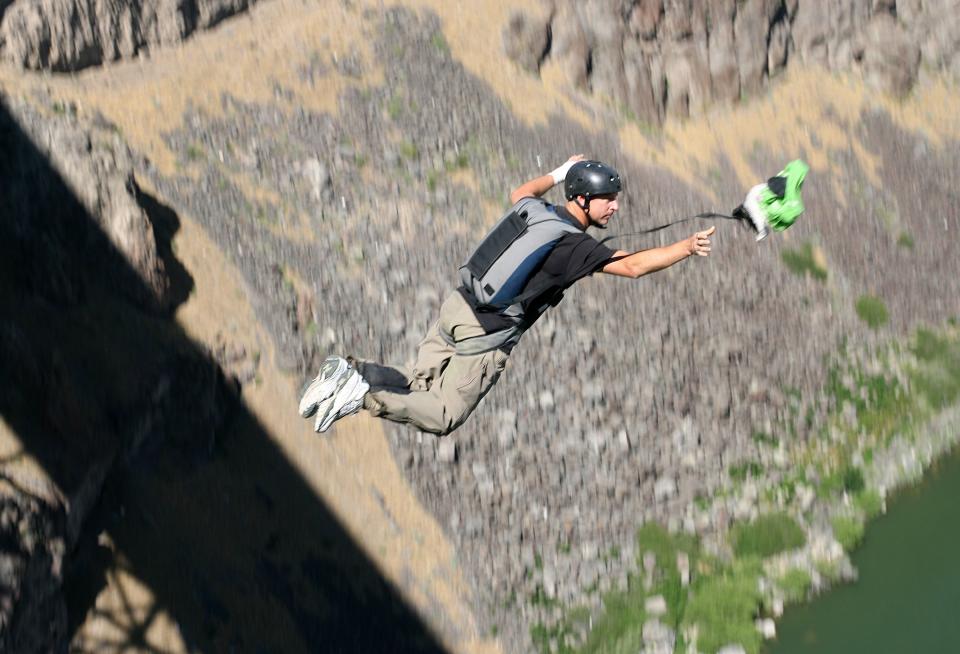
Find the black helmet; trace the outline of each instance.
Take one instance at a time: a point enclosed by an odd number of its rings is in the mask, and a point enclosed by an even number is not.
[[[622,187],[620,177],[615,169],[599,161],[579,161],[574,164],[566,174],[564,191],[566,200],[572,200],[578,196],[583,196],[588,200],[595,196],[608,194],[619,193]]]

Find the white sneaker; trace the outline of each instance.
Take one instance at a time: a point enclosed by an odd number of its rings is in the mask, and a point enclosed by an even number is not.
[[[749,191],[745,200],[743,206],[757,232],[756,240],[759,241],[765,238],[768,234],[766,217],[759,204],[759,197],[761,192],[766,188],[767,184],[761,184],[754,187]]]
[[[321,365],[317,377],[307,384],[302,392],[299,407],[300,417],[307,418],[317,411],[318,404],[334,396],[341,378],[346,376],[351,367],[346,360],[337,356],[330,356]]]
[[[339,387],[331,401],[322,403],[322,410],[318,411],[315,427],[315,431],[319,433],[326,432],[333,423],[341,418],[357,413],[362,408],[364,397],[369,390],[369,385],[356,370],[350,369],[350,373],[341,378]]]

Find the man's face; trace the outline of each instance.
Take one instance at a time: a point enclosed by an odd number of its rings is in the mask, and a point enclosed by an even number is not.
[[[619,209],[618,199],[618,193],[609,194],[594,196],[589,203],[589,209],[588,218],[591,225],[601,228],[606,228],[607,224],[616,211]]]

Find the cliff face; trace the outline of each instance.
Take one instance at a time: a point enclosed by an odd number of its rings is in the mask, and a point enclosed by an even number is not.
[[[579,88],[597,93],[629,116],[650,123],[660,123],[668,117],[698,116],[713,102],[733,102],[758,92],[774,77],[792,64],[819,64],[831,70],[859,69],[870,83],[884,91],[904,96],[913,86],[922,69],[960,71],[960,4],[954,0],[883,0],[713,0],[709,2],[649,0],[614,2],[563,2],[554,2],[545,18],[537,19],[518,12],[503,33],[504,50],[519,64],[532,71],[552,63],[562,68]]]
[[[626,233],[742,200],[744,188],[729,162],[744,159],[755,175],[772,173],[795,155],[818,161],[807,183],[807,215],[787,234],[756,244],[746,230],[720,223],[714,256],[632,283],[600,276],[580,283],[523,338],[495,390],[451,439],[439,440],[402,426],[390,429],[395,454],[425,504],[448,529],[475,581],[483,615],[517,651],[528,651],[530,625],[556,623],[553,602],[597,605],[600,592],[625,584],[634,559],[633,533],[644,520],[715,534],[758,510],[751,504],[701,512],[693,502],[725,487],[729,467],[756,458],[775,475],[788,473],[753,437],[774,425],[787,424],[797,443],[806,441],[831,407],[822,389],[830,361],[845,338],[865,349],[882,337],[859,321],[853,307],[859,294],[877,293],[895,317],[881,336],[904,338],[915,325],[945,319],[946,306],[924,302],[940,284],[958,284],[948,273],[940,216],[951,212],[947,195],[926,191],[945,184],[957,151],[937,149],[822,73],[811,74],[801,92],[753,99],[740,132],[725,132],[705,162],[682,150],[678,169],[700,169],[703,185],[689,185],[660,166],[661,149],[646,158],[631,151],[608,107],[591,104],[588,117],[612,128],[592,131],[557,112],[544,124],[528,125],[458,61],[438,18],[399,8],[368,18],[376,52],[365,61],[383,65],[383,83],[343,93],[336,113],[310,112],[295,100],[288,115],[266,100],[228,97],[219,113],[189,110],[181,127],[165,136],[183,170],[167,175],[155,171],[157,186],[168,199],[198,218],[226,252],[257,253],[237,259],[284,359],[308,375],[330,351],[394,363],[407,361],[456,279],[456,268],[502,209],[508,189],[581,151],[615,162],[624,180],[623,209],[609,232]],[[782,261],[805,246],[829,269],[828,282],[792,274]],[[616,241],[624,250],[655,246],[689,234],[680,227],[659,236]],[[249,187],[279,190],[282,202],[249,192]],[[687,135],[668,129],[654,137],[668,144]],[[721,129],[717,121],[691,129],[696,135]],[[330,55],[306,54],[318,70]],[[310,94],[313,78],[289,95]],[[898,243],[901,230],[910,234],[911,249]],[[526,19],[515,19],[512,29],[526,30]],[[538,101],[535,92],[510,102]],[[336,74],[329,69],[322,81],[332,85]]]
[[[64,651],[69,637],[62,584],[69,557],[109,475],[123,468],[143,450],[163,441],[189,458],[209,450],[230,397],[230,388],[211,354],[189,346],[165,325],[169,309],[182,295],[183,272],[170,255],[168,226],[163,223],[156,203],[134,184],[131,153],[112,127],[85,123],[59,105],[50,116],[0,93],[0,179],[4,180],[0,200],[0,298],[3,308],[0,323],[0,438],[4,448],[0,472],[0,650],[12,652]]]
[[[642,162],[614,130],[591,131],[557,111],[546,124],[526,124],[451,52],[442,21],[427,13],[370,6],[344,10],[363,29],[341,53],[319,46],[281,64],[296,71],[266,97],[246,98],[242,87],[228,90],[215,112],[186,106],[173,129],[155,130],[175,165],[163,171],[128,150],[121,136],[146,127],[75,116],[73,104],[40,98],[45,112],[6,98],[12,114],[38,150],[31,153],[5,124],[0,132],[3,216],[0,298],[11,309],[0,336],[2,416],[42,445],[51,482],[38,499],[16,487],[0,511],[3,564],[0,643],[15,651],[43,650],[64,640],[60,571],[110,468],[134,458],[144,440],[173,438],[183,450],[204,457],[222,423],[230,386],[211,357],[178,339],[126,339],[144,325],[166,332],[165,315],[186,292],[169,244],[170,212],[136,186],[131,169],[152,180],[165,202],[190,212],[241,271],[284,365],[306,376],[328,352],[406,361],[454,280],[456,266],[495,217],[509,188],[580,150],[616,163],[626,182],[616,233],[738,202],[744,190],[726,151],[705,163],[686,153],[682,166],[710,184],[696,187],[668,171],[655,156]],[[551,606],[529,598],[596,603],[600,591],[624,584],[633,561],[633,532],[643,519],[706,532],[726,529],[732,517],[748,518],[756,506],[698,512],[693,501],[723,486],[730,465],[755,457],[774,470],[779,463],[753,437],[772,423],[790,424],[800,442],[825,410],[820,391],[827,361],[844,338],[868,346],[954,313],[960,285],[944,230],[956,214],[949,175],[959,164],[953,140],[944,149],[863,102],[854,116],[806,86],[817,112],[789,114],[803,121],[801,137],[771,143],[766,130],[787,133],[771,106],[752,114],[752,126],[723,140],[750,169],[769,174],[793,156],[818,157],[808,184],[808,214],[786,235],[756,245],[749,234],[722,225],[713,257],[635,284],[607,279],[583,281],[524,338],[500,384],[464,427],[445,442],[400,427],[389,432],[395,455],[423,502],[451,534],[476,587],[481,618],[518,651],[527,651],[530,624],[555,620]],[[503,29],[503,51],[528,71],[560,70],[583,91],[582,104],[608,124],[695,117],[713,102],[735,102],[776,88],[776,76],[797,62],[860,72],[871,84],[904,95],[929,71],[958,71],[958,2],[786,1],[712,2],[554,2],[544,16],[516,12]],[[0,5],[0,53],[15,66],[74,71],[172,42],[249,4],[15,2]],[[885,299],[892,323],[877,334],[862,325],[851,307],[867,291]],[[792,276],[782,259],[805,244],[829,270],[828,281]],[[260,573],[301,625],[314,623],[275,568]],[[309,103],[342,90],[328,113]],[[48,327],[54,323],[78,337],[60,344]],[[626,249],[660,244],[653,239],[616,243]],[[87,215],[95,231],[64,215]],[[196,420],[185,430],[174,424],[181,414]],[[373,54],[353,45],[370,40]]]
[[[133,57],[154,47],[176,44],[197,30],[209,28],[225,18],[242,11],[252,4],[252,0],[149,0],[143,3],[124,0],[5,0],[6,10],[0,10],[0,57],[29,69],[41,69],[61,72],[73,71],[119,59]]]

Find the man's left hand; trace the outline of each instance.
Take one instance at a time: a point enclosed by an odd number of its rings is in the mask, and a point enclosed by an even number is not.
[[[711,226],[709,229],[702,231],[696,233],[687,239],[685,243],[689,255],[708,256],[711,250],[709,237],[715,232],[715,226]]]

